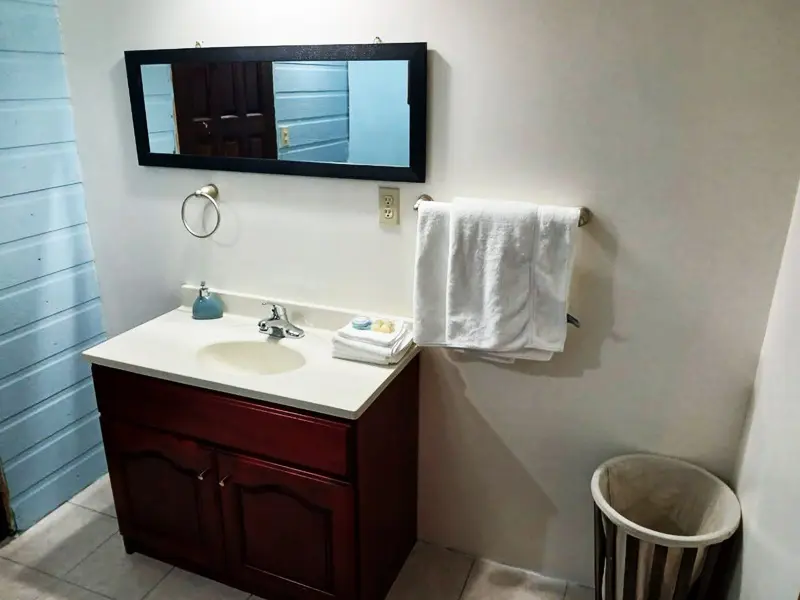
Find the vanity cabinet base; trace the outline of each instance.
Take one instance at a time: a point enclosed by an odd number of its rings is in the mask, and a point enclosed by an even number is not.
[[[139,552],[271,600],[383,600],[416,541],[419,358],[415,358],[389,385],[358,420],[350,421],[250,400],[95,365],[93,373],[113,493],[126,552]]]

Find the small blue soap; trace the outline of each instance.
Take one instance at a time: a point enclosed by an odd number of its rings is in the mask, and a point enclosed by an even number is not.
[[[354,329],[361,330],[368,330],[371,328],[372,322],[370,318],[361,316],[363,317],[357,317],[352,320],[351,324]]]

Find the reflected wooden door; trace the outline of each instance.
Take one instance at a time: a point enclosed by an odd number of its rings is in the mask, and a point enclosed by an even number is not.
[[[234,580],[245,582],[263,597],[317,600],[336,598],[350,600],[355,596],[355,561],[352,487],[347,484],[319,476],[247,457],[218,453],[218,462],[221,481],[225,544],[229,570]]]
[[[215,497],[218,482],[214,465],[213,452],[190,440],[175,436],[101,417],[101,421],[111,481],[121,532],[127,544],[135,549],[140,546],[162,557],[182,557],[196,565],[217,571],[222,564],[222,530],[219,519],[219,505]]]
[[[197,64],[174,64],[172,70],[176,121],[180,154],[277,159],[272,62],[222,62]]]

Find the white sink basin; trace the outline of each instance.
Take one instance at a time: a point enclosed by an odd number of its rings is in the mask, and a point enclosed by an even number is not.
[[[201,348],[198,353],[201,360],[208,368],[249,375],[271,375],[285,373],[301,368],[306,362],[304,356],[299,352],[278,341],[265,339],[257,341],[232,341],[215,343]]]

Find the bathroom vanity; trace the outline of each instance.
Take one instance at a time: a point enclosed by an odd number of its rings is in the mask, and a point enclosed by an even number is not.
[[[271,343],[255,332],[252,318],[226,316],[218,321],[194,322],[186,309],[175,310],[85,352],[91,362],[112,488],[126,551],[140,552],[271,600],[301,599],[381,600],[386,594],[416,541],[418,415],[418,358],[412,353],[397,367],[380,367],[330,359],[330,331],[310,329],[304,340],[282,340],[266,347],[278,357],[284,346],[302,357],[302,361],[286,362],[286,372],[254,373],[228,354],[208,355],[207,348],[241,343],[244,354]]]

